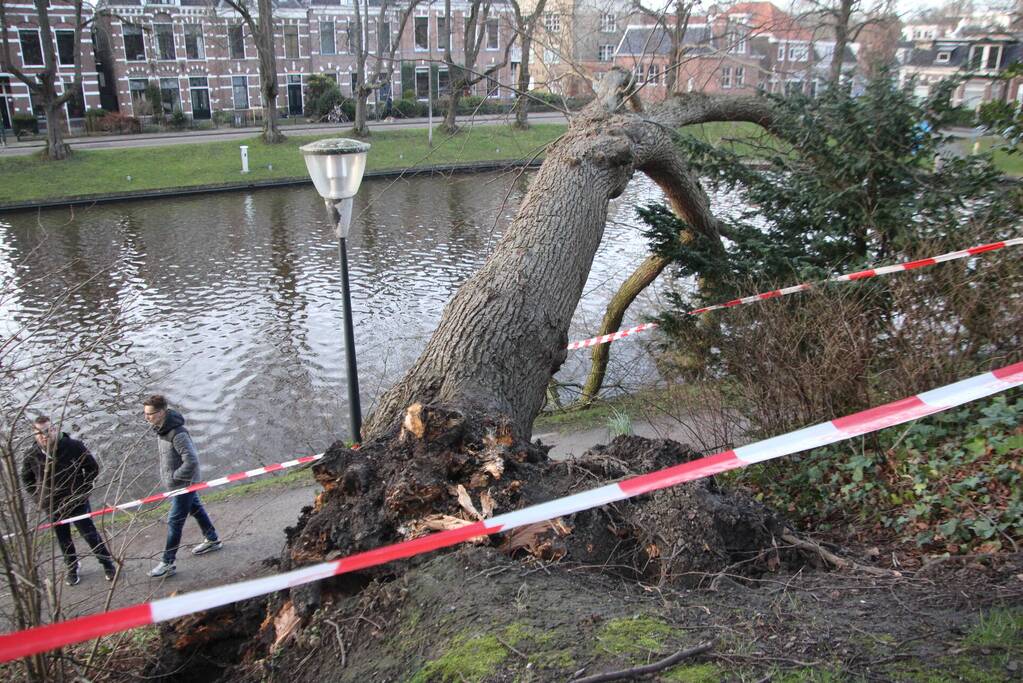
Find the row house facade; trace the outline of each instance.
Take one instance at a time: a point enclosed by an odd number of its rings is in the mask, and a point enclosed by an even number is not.
[[[533,50],[530,62],[533,87],[569,97],[592,95],[592,82],[597,79],[613,65],[615,51],[627,26],[636,21],[636,11],[629,0],[548,0],[533,37]],[[536,0],[523,1],[523,12],[535,12]]]
[[[685,52],[676,72],[676,90],[710,93],[750,93],[758,90],[775,93],[801,92],[813,97],[828,79],[835,48],[834,40],[818,28],[807,28],[769,2],[743,3],[718,11],[713,8],[706,16],[691,16],[682,42]],[[627,28],[615,53],[614,63],[633,71],[644,84],[644,95],[653,99],[662,99],[667,95],[665,73],[673,66],[670,62],[672,53],[671,36],[660,26],[638,25]],[[842,56],[842,71],[847,77],[856,69],[858,45],[850,43]]]
[[[43,36],[35,6],[30,2],[4,3],[7,22],[8,49],[14,66],[27,75],[34,75],[44,70]],[[59,91],[72,86],[74,79],[74,51],[75,11],[73,5],[56,1],[50,4],[49,16],[58,68]],[[87,29],[82,33],[82,88],[65,104],[63,125],[69,128],[79,126],[87,108],[100,108],[100,89],[102,82],[93,55],[92,41]],[[44,121],[41,104],[33,101],[28,86],[11,74],[0,71],[0,121],[5,128],[11,128],[14,116],[34,115]],[[92,20],[92,10],[86,6],[83,10],[83,21]]]
[[[179,110],[192,119],[208,119],[217,111],[232,113],[236,118],[253,119],[262,116],[258,57],[252,36],[239,15],[225,5],[212,6],[205,0],[116,0],[98,9],[97,53],[111,87],[110,95],[121,112],[135,116],[153,115],[146,90],[158,86],[164,114]],[[306,109],[307,79],[315,74],[334,78],[344,95],[351,97],[356,81],[353,5],[348,0],[279,0],[274,11],[279,113],[284,116],[302,116]],[[370,19],[364,22],[364,43],[374,55],[380,40],[385,51],[397,40],[396,60],[400,60],[390,81],[377,94],[381,102],[410,90],[425,100],[432,82],[434,95],[443,95],[446,78],[439,35],[447,24],[443,11],[430,6],[417,10],[400,36],[398,11],[389,13],[384,22],[378,22],[379,3],[370,2]],[[504,56],[505,41],[514,37],[508,11],[494,13],[485,26],[486,36],[477,67],[494,75],[480,89],[495,98],[511,96],[493,85],[494,81],[507,82],[511,67],[497,68]],[[467,7],[453,2],[451,26],[462,26]],[[461,45],[457,31],[452,33],[452,51],[456,56]],[[369,58],[367,69],[375,69],[375,57]]]
[[[996,101],[1023,103],[1023,79],[1017,78],[1006,79],[1004,73],[1009,66],[1023,60],[1023,45],[1015,35],[1007,33],[979,31],[975,33],[967,29],[950,36],[931,41],[915,42],[901,47],[899,57],[900,64],[899,73],[900,81],[906,87],[912,87],[915,96],[921,99],[928,97],[937,83],[949,77],[965,75],[964,81],[958,85],[952,96],[952,105],[974,110],[984,103]]]

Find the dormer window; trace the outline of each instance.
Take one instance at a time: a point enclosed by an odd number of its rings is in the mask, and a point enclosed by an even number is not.
[[[951,53],[947,51],[937,52],[936,63],[947,63],[950,61]]]

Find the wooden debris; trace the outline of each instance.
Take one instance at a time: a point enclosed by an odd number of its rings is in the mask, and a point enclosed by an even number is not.
[[[293,635],[300,624],[301,620],[291,600],[289,600],[282,608],[274,618],[274,625],[276,636],[273,644],[270,650],[275,650],[281,646],[287,639]]]
[[[509,555],[514,555],[520,551],[524,551],[536,558],[546,561],[557,561],[563,558],[567,552],[566,546],[559,539],[568,536],[572,530],[561,517],[554,520],[539,522],[514,529],[506,534],[506,539],[501,549]]]

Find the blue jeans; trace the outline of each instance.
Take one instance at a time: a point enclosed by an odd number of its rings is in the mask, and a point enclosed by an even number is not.
[[[196,492],[191,492],[172,498],[170,511],[168,517],[168,530],[165,548],[162,559],[164,563],[173,564],[177,553],[185,521],[189,515],[193,516],[198,524],[205,538],[210,541],[218,541],[218,535]]]

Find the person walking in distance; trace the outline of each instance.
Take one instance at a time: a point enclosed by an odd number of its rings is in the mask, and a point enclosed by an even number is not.
[[[73,439],[66,433],[61,433],[47,416],[39,416],[33,422],[34,444],[26,453],[22,463],[20,475],[23,483],[36,504],[49,515],[52,522],[91,513],[89,497],[99,470],[98,463],[83,442]],[[107,546],[91,518],[87,517],[73,522],[79,533],[87,542],[103,568],[106,580],[111,581],[116,577],[117,569]],[[71,524],[67,523],[53,526],[66,566],[65,583],[69,586],[76,586],[80,581],[79,572],[80,566],[71,534]]]
[[[162,483],[168,490],[186,487],[199,481],[200,469],[197,451],[188,431],[184,427],[185,420],[180,413],[169,408],[165,396],[156,394],[149,397],[143,402],[144,417],[158,436],[159,461]],[[201,555],[221,549],[224,545],[218,538],[215,528],[195,492],[188,492],[171,498],[171,507],[168,517],[168,531],[162,561],[148,573],[153,577],[169,577],[176,572],[175,560],[186,518],[191,515],[199,525],[205,540],[191,549],[194,555]]]

